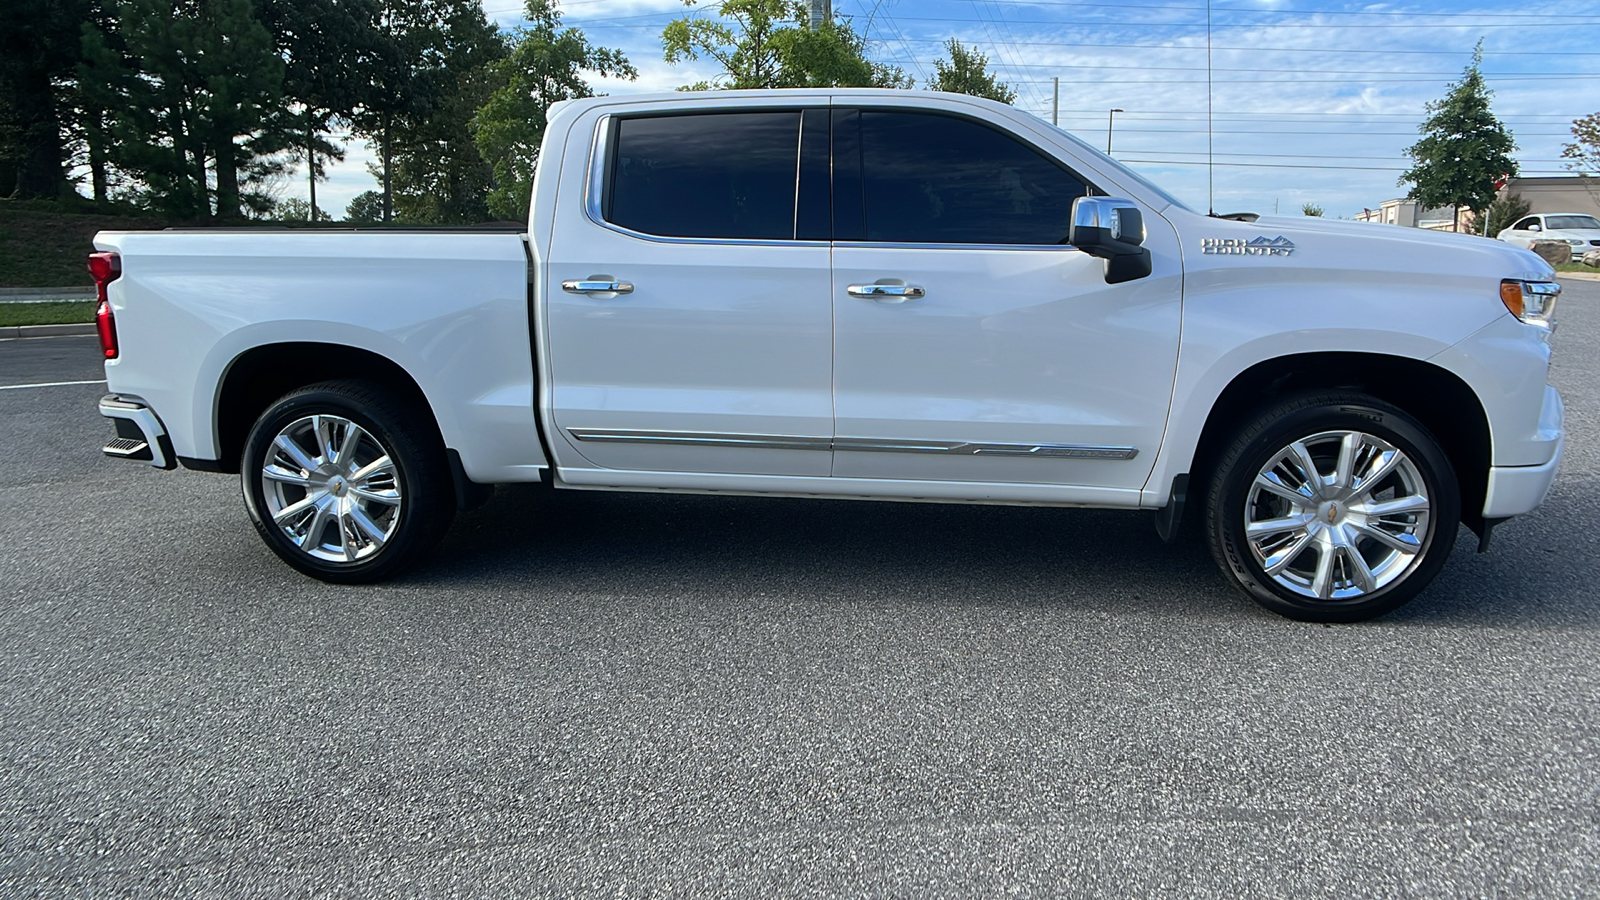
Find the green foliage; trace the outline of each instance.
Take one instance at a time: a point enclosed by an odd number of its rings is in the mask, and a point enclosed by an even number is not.
[[[81,39],[85,60],[79,79],[94,105],[109,111],[113,161],[145,184],[153,208],[180,218],[208,218],[241,219],[245,208],[260,212],[271,208],[271,199],[260,187],[282,171],[282,162],[271,158],[287,146],[282,64],[271,35],[254,16],[249,0],[126,0],[118,8],[119,33],[127,48],[127,57],[114,51],[103,33],[87,27]],[[208,184],[208,168],[214,175],[214,188]],[[137,70],[128,65],[128,56],[137,61]]]
[[[79,25],[93,16],[90,0],[7,0],[0,21],[0,196],[24,198],[56,199],[70,190],[66,180],[67,146],[62,136],[70,118],[72,99],[71,79],[81,56]]]
[[[583,80],[583,72],[634,79],[638,74],[620,50],[592,46],[579,28],[560,28],[561,17],[551,0],[526,0],[526,17],[531,24],[513,33],[509,55],[491,64],[488,73],[497,86],[471,120],[471,129],[479,152],[489,161],[494,175],[487,199],[488,212],[499,219],[520,220],[527,217],[533,176],[547,123],[547,108],[561,100],[594,96],[592,88]]]
[[[1600,113],[1594,113],[1574,121],[1571,130],[1575,140],[1563,146],[1562,157],[1571,161],[1567,165],[1569,169],[1585,175],[1600,175]]]
[[[377,70],[392,51],[380,29],[381,8],[376,0],[255,0],[259,17],[271,33],[284,60],[284,100],[295,108],[291,139],[295,161],[308,163],[313,202],[316,181],[325,179],[325,162],[344,159],[344,147],[324,138],[338,120],[348,120],[372,92]]]
[[[376,224],[382,221],[383,213],[383,203],[382,196],[378,191],[369,190],[355,196],[347,206],[344,217],[344,221],[354,224]]]
[[[865,59],[865,40],[843,16],[814,30],[810,29],[807,4],[798,0],[724,0],[718,9],[718,18],[682,18],[669,23],[662,33],[665,60],[675,63],[685,59],[711,59],[724,70],[715,82],[694,84],[685,89],[734,89],[857,86],[909,88],[912,80],[898,68]],[[695,6],[698,0],[684,0],[686,6]]]
[[[1323,217],[1325,213],[1324,208],[1318,204],[1311,202],[1307,202],[1302,205],[1301,214],[1308,217]]]
[[[1514,222],[1529,214],[1532,205],[1519,194],[1509,194],[1496,198],[1487,208],[1487,235],[1493,237],[1503,230],[1510,227]],[[1482,217],[1474,217],[1475,231],[1483,232]]]
[[[456,224],[483,221],[488,215],[485,201],[491,172],[471,136],[469,122],[494,89],[487,68],[508,51],[478,0],[382,0],[381,30],[388,42],[362,106],[351,119],[356,131],[369,138],[381,161],[370,170],[385,185],[384,196],[396,220],[414,223]]]
[[[312,222],[311,206],[308,200],[296,197],[279,200],[272,211],[271,218],[281,222]],[[315,222],[328,222],[333,221],[332,217],[325,209],[317,208]]]
[[[1424,137],[1405,151],[1415,164],[1400,177],[1400,185],[1412,184],[1408,197],[1419,201],[1425,207],[1463,207],[1477,212],[1486,209],[1496,197],[1495,180],[1503,174],[1517,175],[1518,165],[1510,155],[1516,146],[1511,134],[1490,110],[1490,95],[1480,71],[1482,48],[1481,40],[1471,63],[1443,99],[1428,103],[1429,116],[1420,127]]]
[[[952,37],[945,45],[949,59],[935,62],[935,74],[927,86],[932,90],[966,94],[990,99],[1009,104],[1014,103],[1017,95],[1015,89],[999,81],[987,68],[989,61],[986,55],[974,48],[968,48]]]

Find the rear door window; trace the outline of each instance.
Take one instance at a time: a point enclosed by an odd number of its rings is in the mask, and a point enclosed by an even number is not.
[[[741,112],[619,118],[613,123],[607,187],[602,200],[602,216],[606,221],[637,232],[668,237],[791,240],[795,237],[801,110]]]

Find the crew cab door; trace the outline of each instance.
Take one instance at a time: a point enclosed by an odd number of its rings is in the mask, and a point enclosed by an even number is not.
[[[549,258],[546,301],[554,439],[596,468],[757,475],[828,475],[832,434],[830,276],[827,237],[827,110],[789,108],[601,117],[595,124],[595,142],[573,141],[563,165],[586,171],[580,189],[559,199]],[[563,192],[579,187],[563,174]],[[802,142],[810,163],[800,171]],[[796,208],[801,192],[813,200]],[[802,135],[802,119],[814,126]]]
[[[833,297],[835,345],[835,477],[936,481],[1075,485],[1105,491],[1136,491],[1143,486],[1157,454],[1171,397],[1180,325],[1181,266],[1175,234],[1163,218],[1146,212],[1154,274],[1122,284],[1106,284],[1102,261],[1066,245],[1072,202],[1089,187],[1060,161],[1009,133],[973,119],[929,111],[866,106],[834,112],[835,222]],[[1084,500],[1105,501],[1106,495],[1089,492]]]

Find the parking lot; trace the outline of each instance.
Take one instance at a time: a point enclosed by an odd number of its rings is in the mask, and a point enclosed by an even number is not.
[[[247,523],[236,478],[110,461],[98,452],[112,430],[94,411],[102,384],[0,389],[0,896],[644,896],[1597,896],[1600,877],[1600,282],[1567,281],[1553,379],[1568,401],[1568,454],[1546,506],[1501,528],[1487,556],[1464,529],[1445,573],[1411,606],[1372,624],[1328,627],[1277,619],[1227,587],[1198,540],[1164,547],[1146,515],[1092,511],[501,489],[487,507],[458,518],[437,559],[394,584],[341,588],[304,579],[273,558]],[[101,379],[93,337],[0,342],[0,386]]]

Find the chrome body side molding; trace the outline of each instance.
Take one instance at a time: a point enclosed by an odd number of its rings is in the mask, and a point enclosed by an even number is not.
[[[1126,460],[1137,456],[1137,448],[1078,444],[1048,443],[1033,444],[1027,443],[975,442],[916,440],[891,440],[872,438],[838,437],[832,443],[835,450],[879,452],[932,453],[956,455],[1023,456],[1054,458]]]
[[[1046,443],[1042,444],[883,439],[879,438],[841,437],[832,439],[809,436],[599,428],[568,428],[569,434],[577,441],[643,443],[751,448],[830,451],[919,453],[1085,459],[1128,460],[1137,456],[1138,448],[1075,444]]]
[[[601,428],[568,428],[568,433],[577,440],[586,442],[641,443],[769,449],[830,450],[832,443],[829,438],[792,435],[748,434],[688,431],[640,430]]]

